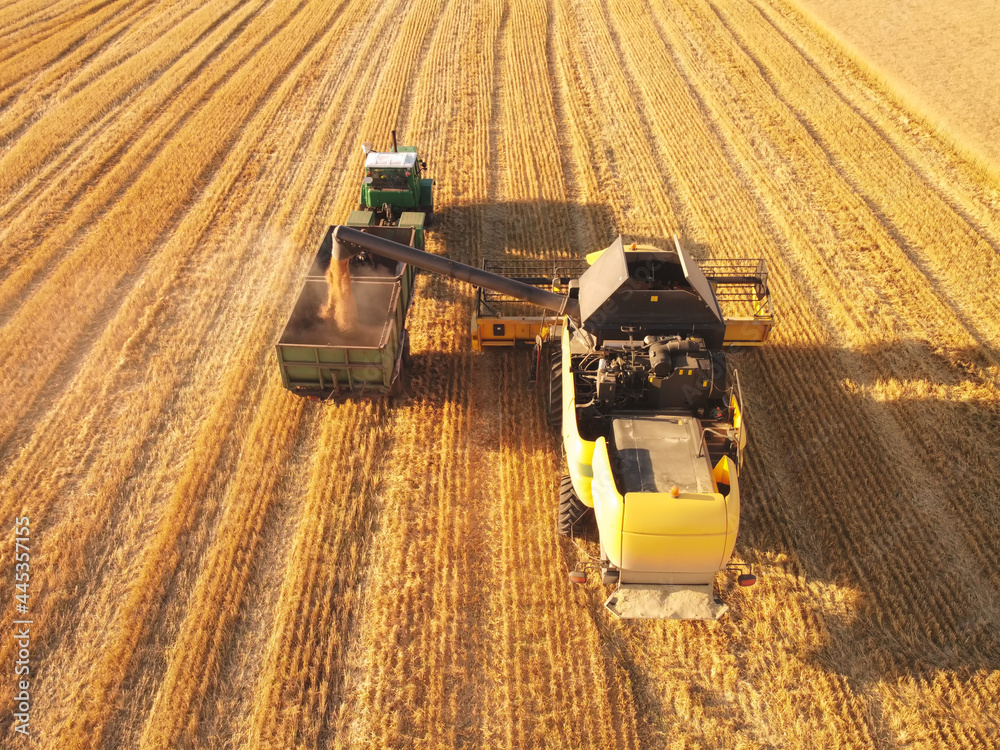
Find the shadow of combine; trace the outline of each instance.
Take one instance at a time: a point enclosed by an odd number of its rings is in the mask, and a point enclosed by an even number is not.
[[[1000,495],[1000,440],[1000,404],[989,395],[996,390],[988,368],[997,366],[997,352],[982,348],[946,351],[912,339],[857,349],[768,347],[735,355],[729,359],[740,370],[750,423],[749,459],[742,481],[743,512],[737,554],[760,565],[763,600],[767,600],[768,573],[786,582],[796,605],[822,625],[808,657],[827,669],[863,684],[906,676],[932,679],[943,670],[959,675],[1000,668],[1000,512],[994,500]],[[734,620],[772,617],[780,600],[756,602],[749,597],[732,596]]]
[[[437,211],[433,233],[441,244],[439,251],[460,262],[478,265],[485,258],[509,257],[516,258],[583,257],[588,253],[607,247],[621,232],[629,242],[670,246],[671,238],[641,236],[623,231],[618,225],[614,211],[606,204],[540,200],[536,201],[502,201],[446,206]]]

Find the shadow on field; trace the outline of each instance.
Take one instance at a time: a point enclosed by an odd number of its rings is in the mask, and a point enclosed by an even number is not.
[[[1000,403],[988,397],[995,389],[986,370],[998,362],[997,352],[981,348],[945,351],[912,339],[859,350],[773,347],[737,354],[729,359],[740,369],[751,430],[738,555],[762,565],[759,589],[736,597],[735,617],[788,622],[775,616],[784,594],[822,623],[808,658],[861,684],[908,676],[931,679],[943,669],[960,674],[1000,667],[1000,513],[994,500],[1000,495]],[[777,578],[773,586],[768,580],[769,568]]]
[[[617,226],[615,215],[610,206],[602,204],[544,200],[532,201],[502,201],[446,206],[436,212],[433,234],[442,244],[439,251],[456,260],[476,265],[484,258],[542,258],[554,251],[567,252],[579,257],[607,247],[621,232],[626,241],[642,244],[659,244],[667,248],[673,240],[629,233]]]

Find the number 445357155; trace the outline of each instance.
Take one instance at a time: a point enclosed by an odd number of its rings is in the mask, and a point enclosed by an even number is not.
[[[29,517],[20,517],[15,520],[16,567],[15,580],[17,592],[16,597],[19,604],[26,608],[28,601],[28,593],[30,577],[30,552],[28,543],[30,538]]]

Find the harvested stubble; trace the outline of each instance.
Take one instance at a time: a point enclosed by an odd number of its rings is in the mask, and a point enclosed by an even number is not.
[[[38,747],[660,747],[989,747],[1000,731],[989,707],[1000,702],[1000,519],[997,514],[1000,413],[1000,312],[989,284],[1000,275],[999,186],[784,0],[421,2],[272,2],[97,3],[88,14],[72,3],[16,2],[0,13],[0,219],[0,389],[0,518],[32,518],[32,723]],[[391,404],[301,402],[282,390],[270,353],[327,221],[354,208],[363,139],[381,142],[392,126],[432,164],[441,221],[427,248],[476,265],[485,256],[568,258],[607,244],[617,230],[640,242],[680,233],[696,254],[767,256],[781,321],[774,347],[736,356],[752,426],[738,557],[757,564],[761,582],[749,594],[725,585],[731,616],[716,625],[614,622],[602,611],[600,589],[569,587],[564,573],[578,552],[554,536],[555,493],[562,458],[517,354],[472,355],[468,343],[471,290],[451,280],[419,275],[410,325],[415,362],[404,397]],[[13,580],[13,539],[0,538],[3,580]],[[0,639],[0,661],[11,663],[12,639]],[[0,701],[11,707],[11,682],[0,680]],[[1,731],[14,746],[9,709]]]

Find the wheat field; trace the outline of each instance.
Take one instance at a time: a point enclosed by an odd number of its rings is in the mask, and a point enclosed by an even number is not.
[[[1000,73],[1000,38],[994,31],[1000,24],[1000,4],[973,0],[896,0],[892,2],[872,3],[865,0],[793,0],[835,34],[839,41],[873,64],[888,83],[921,110],[959,136],[964,145],[995,163],[1000,161],[1000,98],[992,94]]]
[[[0,582],[5,625],[0,640],[0,732],[7,748],[985,748],[1000,742],[1000,302],[1000,179],[907,105],[790,0],[325,0],[90,0],[0,0]],[[420,274],[410,324],[414,364],[403,395],[388,401],[306,402],[283,390],[272,350],[324,231],[355,207],[365,139],[385,147],[390,129],[419,149],[436,181],[436,217],[427,250],[477,265],[483,257],[572,258],[605,246],[620,232],[631,241],[661,243],[676,232],[696,257],[766,257],[779,323],[770,345],[731,356],[740,373],[751,434],[737,559],[755,564],[760,582],[748,591],[723,582],[730,613],[718,623],[618,622],[603,610],[604,588],[567,583],[578,550],[554,532],[561,448],[545,422],[542,394],[527,384],[528,354],[470,352],[471,289],[450,279]],[[31,520],[31,738],[14,730],[14,517]]]

